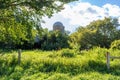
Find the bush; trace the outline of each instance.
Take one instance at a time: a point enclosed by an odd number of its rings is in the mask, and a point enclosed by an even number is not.
[[[120,40],[116,40],[112,42],[111,45],[111,49],[120,49]]]
[[[66,74],[57,73],[53,75],[46,80],[70,80],[69,76]]]
[[[75,57],[75,54],[73,50],[67,49],[63,49],[60,55],[62,57]]]
[[[56,53],[52,53],[48,55],[48,57],[53,58],[59,57],[58,56],[58,54]]]
[[[59,50],[63,48],[68,48],[69,46],[68,42],[69,36],[65,34],[60,33],[62,32],[56,31],[51,31],[50,33],[49,31],[47,35],[43,35],[41,41],[42,41],[41,48],[41,49],[46,50]]]
[[[19,72],[13,72],[8,78],[8,80],[19,80],[21,77],[22,75],[23,77],[23,73],[22,73],[18,71]]]

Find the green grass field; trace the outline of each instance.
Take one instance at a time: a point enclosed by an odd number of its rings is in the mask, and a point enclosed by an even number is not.
[[[110,52],[112,56],[120,56],[120,50],[109,50],[101,48],[96,48],[86,51],[77,52],[73,50],[68,49],[64,49],[59,51],[48,51],[34,50],[22,51],[21,62],[20,66],[19,64],[18,66],[17,51],[2,51],[0,54],[0,80],[120,80],[120,60],[111,60],[110,65],[110,70],[107,70],[106,63],[106,59],[105,54],[108,50]]]

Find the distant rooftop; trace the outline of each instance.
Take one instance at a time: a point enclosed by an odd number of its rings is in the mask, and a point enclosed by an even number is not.
[[[62,23],[58,21],[59,22],[55,22],[53,25],[53,31],[56,31],[57,30],[64,33],[64,28],[65,28],[63,24]]]
[[[62,23],[60,22],[55,22],[53,25],[53,26],[64,27]]]

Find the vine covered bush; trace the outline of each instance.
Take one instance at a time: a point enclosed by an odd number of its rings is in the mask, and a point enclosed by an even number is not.
[[[120,49],[120,40],[116,40],[112,42],[111,45],[111,49]]]

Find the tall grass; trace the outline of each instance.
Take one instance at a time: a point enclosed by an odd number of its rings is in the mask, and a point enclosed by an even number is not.
[[[108,79],[115,80],[113,79],[119,80],[120,78],[120,68],[119,64],[120,64],[119,60],[111,60],[111,69],[108,71],[106,67],[106,59],[105,54],[108,50],[110,52],[112,56],[119,56],[120,54],[119,55],[120,50],[110,50],[102,48],[96,47],[87,51],[85,50],[78,53],[76,53],[76,51],[68,49],[64,49],[59,51],[42,51],[38,50],[28,51],[22,51],[21,63],[22,64],[18,65],[17,58],[17,52],[15,51],[9,52],[5,52],[1,54],[0,55],[0,80],[40,80],[102,80],[100,79],[110,80]]]

